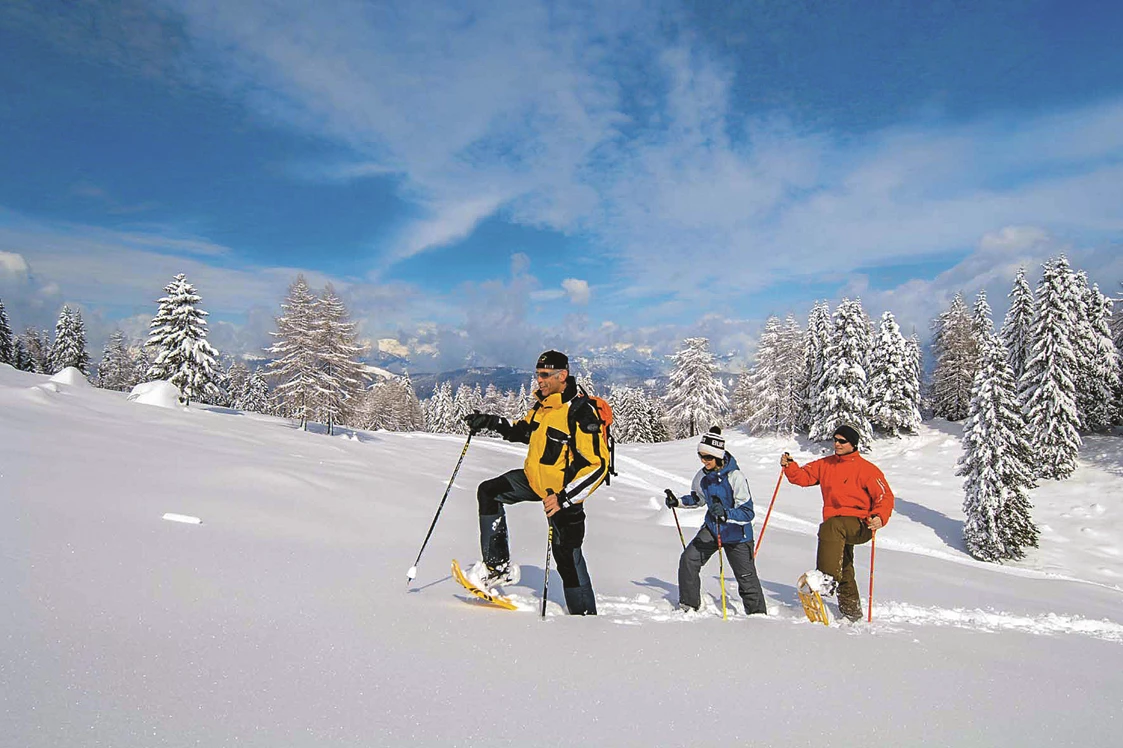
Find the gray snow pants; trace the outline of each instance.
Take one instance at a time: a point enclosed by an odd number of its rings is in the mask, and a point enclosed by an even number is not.
[[[697,610],[701,604],[700,581],[700,570],[718,549],[716,538],[704,525],[681,554],[678,572],[680,603]],[[742,600],[746,614],[763,614],[767,612],[764,594],[756,570],[751,543],[745,542],[722,546],[737,582],[739,594]]]

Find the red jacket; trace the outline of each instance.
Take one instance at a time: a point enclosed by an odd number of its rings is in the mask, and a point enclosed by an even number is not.
[[[877,514],[883,523],[887,523],[894,507],[894,496],[881,470],[856,452],[841,456],[833,455],[809,463],[802,468],[794,462],[788,464],[783,470],[790,483],[806,487],[820,484],[823,496],[823,520],[836,516],[851,516],[865,518]]]

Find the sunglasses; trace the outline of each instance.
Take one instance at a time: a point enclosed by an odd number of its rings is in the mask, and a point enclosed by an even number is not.
[[[844,438],[834,437],[833,441],[838,444],[847,444],[850,442]]]
[[[561,369],[556,371],[552,371],[546,372],[536,371],[535,375],[538,380],[544,380],[554,376],[561,373]]]
[[[712,461],[716,461],[716,457],[712,455],[699,453],[698,455],[700,459],[707,462]]]

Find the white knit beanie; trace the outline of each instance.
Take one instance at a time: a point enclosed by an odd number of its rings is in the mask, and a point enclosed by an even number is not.
[[[698,453],[711,455],[720,459],[724,459],[725,455],[725,441],[721,434],[721,429],[714,425],[707,434],[702,435],[698,448]]]

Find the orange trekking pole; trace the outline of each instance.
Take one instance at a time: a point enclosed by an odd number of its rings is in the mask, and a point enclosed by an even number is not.
[[[874,585],[874,564],[876,545],[876,531],[873,531],[871,538],[871,547],[870,570],[869,584],[868,605],[868,616],[867,621],[872,622],[873,587]]]
[[[763,538],[778,492],[780,486],[784,476],[783,467],[780,472],[772,498],[763,524],[755,546],[753,555],[755,560],[759,552],[759,548],[762,542]]]

